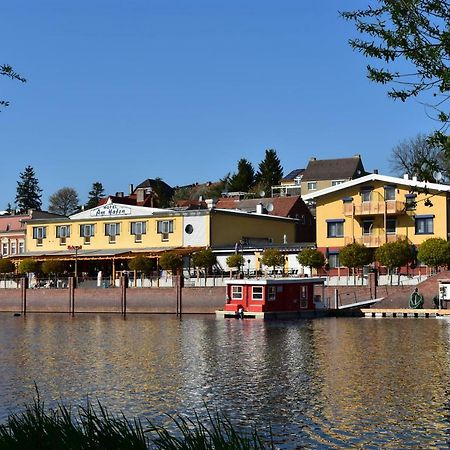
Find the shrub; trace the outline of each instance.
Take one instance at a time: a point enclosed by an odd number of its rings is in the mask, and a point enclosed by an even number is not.
[[[29,258],[31,259],[25,259],[21,261],[18,268],[18,272],[21,274],[36,272],[39,270],[39,263],[35,259]]]
[[[169,270],[173,273],[174,273],[183,266],[183,260],[181,255],[175,252],[167,252],[162,255],[159,260],[159,264],[161,268],[165,270]]]
[[[284,266],[284,255],[277,249],[266,249],[263,253],[261,258],[261,262],[266,266],[275,268],[275,266]]]
[[[11,260],[2,258],[1,260],[0,258],[0,273],[2,274],[11,273],[15,271],[15,266],[13,262]]]
[[[316,249],[309,248],[303,250],[297,255],[297,259],[300,264],[305,267],[310,267],[311,273],[313,268],[317,269],[323,267],[325,263],[325,257],[320,251]]]
[[[151,273],[151,271],[155,268],[155,264],[154,260],[147,257],[143,255],[138,255],[129,261],[128,266],[130,270],[132,270],[142,272],[147,275]]]
[[[42,267],[41,269],[44,274],[57,274],[62,273],[65,269],[65,264],[63,261],[57,260],[47,260],[42,263]]]
[[[443,265],[448,264],[450,257],[450,250],[448,242],[446,240],[439,238],[430,238],[425,241],[420,245],[418,253],[418,257],[420,261],[431,267],[436,268]]]
[[[239,269],[244,263],[244,257],[240,254],[235,253],[231,255],[226,258],[226,262],[227,266],[231,268],[235,268]]]

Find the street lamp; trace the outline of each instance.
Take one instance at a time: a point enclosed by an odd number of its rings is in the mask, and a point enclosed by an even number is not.
[[[247,261],[248,265],[247,272],[247,276],[249,279],[250,275],[250,265],[251,261],[249,258]]]
[[[75,251],[75,257],[74,274],[75,282],[77,282],[77,266],[78,250],[81,250],[83,246],[79,245],[70,245],[66,248],[69,250],[71,250]]]

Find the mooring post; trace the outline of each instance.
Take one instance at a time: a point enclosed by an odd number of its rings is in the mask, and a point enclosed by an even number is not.
[[[68,280],[69,300],[69,312],[73,318],[75,312],[75,281],[73,277],[69,277]]]
[[[338,289],[335,289],[334,292],[334,302],[335,308],[337,311],[338,307],[338,302],[339,294]]]
[[[28,278],[24,277],[22,277],[20,282],[21,290],[21,305],[22,313],[25,317],[26,314],[27,306],[27,298]]]
[[[127,293],[128,281],[128,277],[126,274],[121,276],[121,312],[125,319],[126,316],[127,308]]]

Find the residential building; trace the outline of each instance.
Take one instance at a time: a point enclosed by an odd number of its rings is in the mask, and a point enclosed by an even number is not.
[[[63,217],[56,214],[49,213],[44,211],[29,210],[28,214],[16,214],[8,213],[0,215],[0,257],[6,257],[20,255],[25,252],[26,228],[25,222],[32,219]]]
[[[366,173],[360,155],[357,154],[352,157],[346,158],[319,160],[314,157],[311,158],[305,170],[303,171],[301,181],[301,192],[302,196],[333,186],[338,185],[347,181],[361,177],[367,174]]]
[[[295,169],[282,178],[279,186],[272,186],[272,197],[281,196],[297,196],[301,195],[301,183],[303,175],[304,169]]]
[[[437,237],[447,240],[450,232],[449,209],[450,186],[438,184],[420,182],[415,179],[391,177],[374,173],[302,196],[305,202],[312,201],[316,202],[316,221],[317,247],[327,258],[331,271],[340,267],[339,254],[341,248],[350,243],[357,242],[375,250],[386,242],[406,239],[417,248],[428,238]]]

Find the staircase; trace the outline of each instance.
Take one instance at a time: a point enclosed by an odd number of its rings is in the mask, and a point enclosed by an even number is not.
[[[446,279],[450,279],[450,270],[444,270],[428,278],[416,286],[420,294],[424,295],[424,302],[423,309],[433,309],[434,307],[433,296],[438,295],[439,287],[439,280]],[[409,303],[409,298],[414,289],[414,286],[405,286],[395,292],[391,293],[378,303],[377,303],[375,307],[380,309],[409,308],[408,301]],[[382,292],[379,286],[378,296]]]

